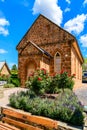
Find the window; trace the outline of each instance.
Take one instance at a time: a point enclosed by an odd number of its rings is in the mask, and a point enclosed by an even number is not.
[[[59,53],[57,52],[54,57],[54,71],[58,73],[60,73],[61,69],[61,57]]]

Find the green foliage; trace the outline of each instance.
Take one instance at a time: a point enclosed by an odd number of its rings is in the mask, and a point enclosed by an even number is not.
[[[14,88],[16,86],[13,84],[4,84],[4,86],[2,87],[7,88]]]
[[[23,109],[24,110],[33,113],[31,114],[39,115],[51,118],[56,120],[60,120],[65,122],[70,123],[74,125],[82,125],[84,120],[83,111],[83,107],[79,101],[78,100],[74,93],[72,91],[68,90],[65,89],[65,94],[64,92],[61,96],[61,93],[59,94],[57,98],[53,99],[37,97],[34,92],[33,94],[32,92],[33,91],[21,92],[16,94],[12,94],[10,97],[10,105],[15,108],[19,109]],[[34,96],[29,96],[31,95],[34,94],[32,95]]]
[[[18,74],[18,70],[11,70],[11,74]]]
[[[45,93],[45,88],[47,84],[47,78],[48,74],[47,74],[45,69],[40,69],[42,70],[38,70],[33,74],[29,76],[29,81],[26,82],[26,86],[30,88],[30,89],[36,93],[36,95],[41,95]],[[33,76],[32,77],[32,75],[33,75]]]
[[[17,87],[20,86],[20,79],[19,79],[17,74],[11,74],[11,75],[8,80],[8,83],[14,84],[16,88]]]
[[[48,74],[44,68],[40,69],[42,70],[37,70],[36,72],[31,74],[29,77],[28,81],[26,82],[26,86],[36,93],[37,95],[41,95],[45,93],[57,93],[61,90],[58,89],[62,89],[64,93],[64,89],[67,88],[71,89],[72,91],[74,84],[74,83],[73,79],[75,75],[69,76],[67,72],[65,72],[62,70],[60,74],[54,74],[50,76]]]
[[[7,87],[16,86],[16,87],[20,86],[20,81],[18,77],[18,71],[16,65],[13,65],[11,72],[11,75],[10,76],[4,75],[0,75],[0,81],[7,81],[7,85],[3,87],[5,87],[9,86]],[[12,86],[12,84],[13,84],[13,85]]]
[[[7,81],[9,77],[10,76],[4,75],[0,75],[0,81]]]
[[[58,87],[62,89],[64,93],[64,89],[67,88],[71,89],[72,91],[74,84],[73,78],[75,77],[75,74],[74,74],[70,76],[69,76],[67,72],[65,72],[62,70],[60,74],[60,77],[58,81]]]
[[[87,71],[87,58],[84,58],[84,62],[82,66],[83,71]]]
[[[46,81],[47,83],[45,88],[45,92],[48,93],[59,93],[60,90],[59,89],[58,83],[60,76],[61,75],[56,74],[58,75],[51,76],[53,77],[49,76]]]
[[[82,113],[81,109],[77,108],[74,112],[70,120],[70,124],[71,123],[74,125],[76,125],[76,122],[79,126],[80,125],[85,122],[83,122],[84,117]]]
[[[15,64],[13,65],[11,70],[17,70],[17,66]]]
[[[14,63],[13,67],[12,65],[11,74],[18,74],[18,69],[16,65]]]

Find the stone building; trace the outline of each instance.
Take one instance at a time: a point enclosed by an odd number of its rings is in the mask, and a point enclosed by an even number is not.
[[[6,62],[0,62],[0,75],[10,75],[10,70]]]
[[[61,70],[63,69],[69,73],[70,74],[76,74],[75,81],[75,85],[77,85],[77,83],[81,84],[82,80],[82,68],[83,58],[77,41],[75,37],[71,34],[60,27],[42,15],[39,15],[35,22],[33,24],[24,36],[17,46],[18,54],[18,63],[19,77],[21,80],[21,85],[24,86],[27,79],[30,73],[38,68],[44,68],[51,74],[55,72],[60,73]]]

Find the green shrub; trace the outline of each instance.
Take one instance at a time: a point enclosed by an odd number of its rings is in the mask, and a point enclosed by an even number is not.
[[[33,74],[34,75],[29,77],[29,81],[26,82],[26,86],[36,93],[36,95],[41,95],[45,93],[45,90],[47,82],[46,79],[47,81],[47,77],[48,75],[45,69],[40,69],[42,70],[38,70]]]
[[[7,82],[15,85],[15,87],[21,86],[20,85],[20,79],[19,79],[17,74],[11,74],[11,75],[8,80]]]
[[[49,76],[46,81],[46,85],[45,90],[46,93],[58,93],[60,91],[58,85],[59,75],[58,74],[54,76],[53,77]]]
[[[51,75],[50,77],[44,68],[40,69],[42,70],[37,70],[36,72],[31,74],[29,77],[28,81],[26,83],[26,87],[30,88],[30,89],[36,93],[37,95],[41,95],[45,93],[57,93],[61,90],[58,89],[62,89],[64,93],[64,89],[67,88],[71,89],[72,91],[74,84],[74,83],[73,79],[75,75],[73,75],[69,76],[68,73],[62,70],[60,74],[53,73],[55,74]]]
[[[0,75],[0,81],[7,81],[9,77],[8,75]]]
[[[11,78],[11,83],[13,83],[16,87],[20,86],[20,82],[18,78],[13,78],[12,80]]]
[[[60,74],[60,76],[58,80],[58,87],[62,89],[64,93],[64,89],[67,88],[72,90],[74,85],[74,83],[73,79],[75,76],[75,74],[69,76],[68,73],[63,70],[62,70]]]
[[[77,122],[78,125],[82,125],[80,124],[84,123],[84,117],[82,113],[81,109],[77,108],[74,112],[70,120],[70,123],[74,125],[76,125]]]
[[[10,105],[15,108],[22,109],[26,111],[33,113],[31,114],[39,115],[47,117],[54,119],[63,121],[69,123],[76,125],[81,125],[82,125],[84,120],[83,111],[83,107],[73,92],[69,90],[67,91],[65,88],[65,93],[59,94],[58,93],[58,97],[54,99],[44,98],[36,97],[38,96],[34,95],[34,92],[32,97],[29,95],[32,95],[32,92],[28,93],[30,92],[21,92],[16,94],[12,94],[10,97]],[[78,124],[77,123],[78,121]]]
[[[17,108],[18,110],[19,106],[19,103],[17,97],[19,97],[14,94],[16,93],[13,93],[10,97],[10,103],[13,108]]]
[[[4,86],[2,87],[7,88],[14,88],[16,86],[13,84],[4,84]]]

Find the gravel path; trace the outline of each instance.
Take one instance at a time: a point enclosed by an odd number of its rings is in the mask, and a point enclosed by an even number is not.
[[[87,106],[87,84],[83,84],[82,87],[79,88],[74,90],[75,93],[80,101],[81,101],[82,105]]]
[[[12,88],[4,91],[4,97],[0,99],[0,106],[7,106],[9,103],[9,98],[10,94],[15,93],[22,91],[26,91],[28,89],[22,88],[18,88],[20,87],[16,88]]]

